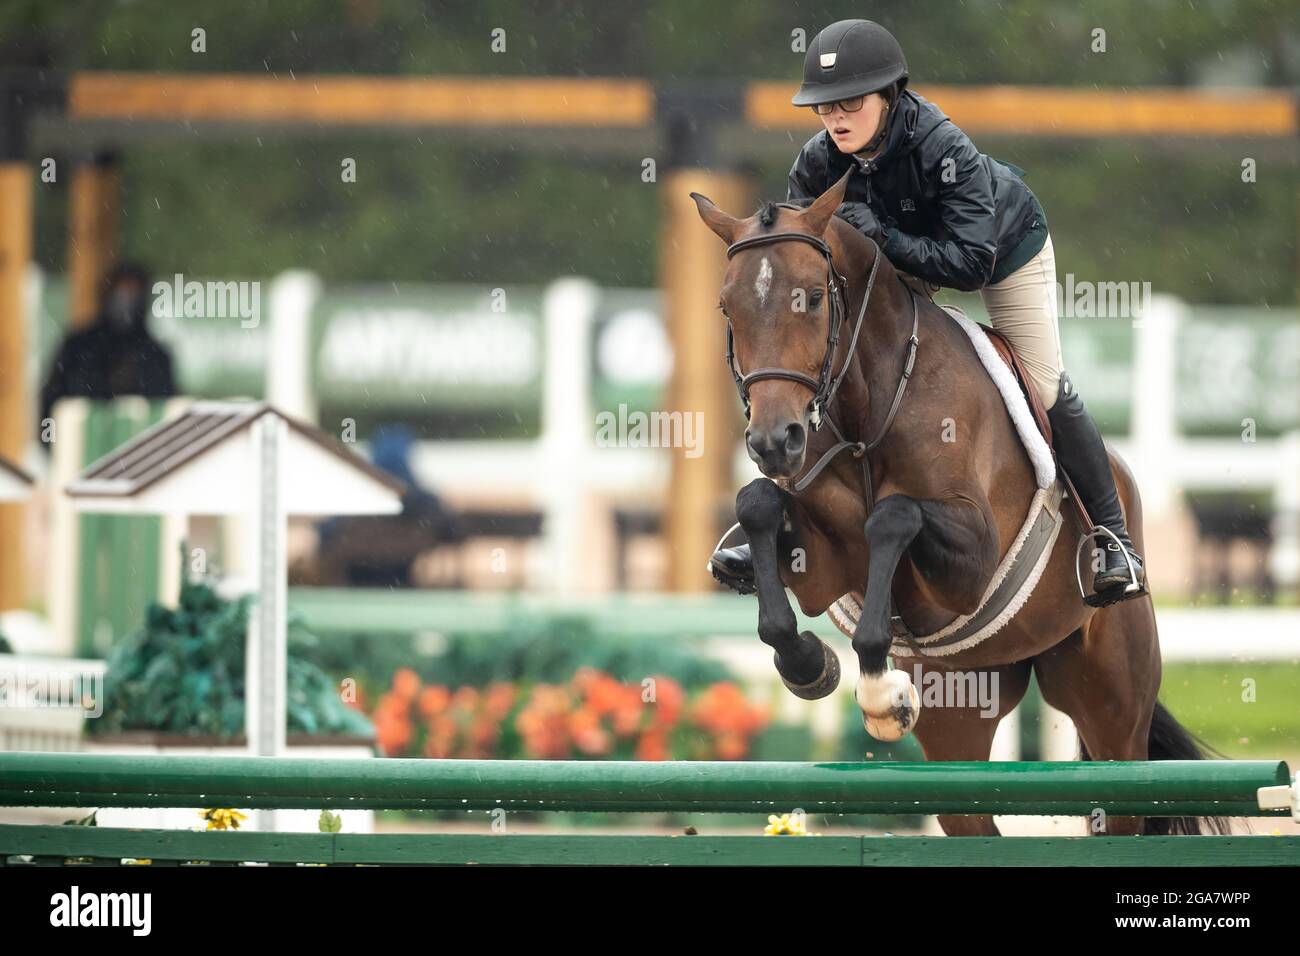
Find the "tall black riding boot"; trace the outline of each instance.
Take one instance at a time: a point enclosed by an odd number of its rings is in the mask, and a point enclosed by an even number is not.
[[[1115,537],[1098,532],[1092,546],[1101,548],[1102,563],[1093,580],[1094,596],[1087,601],[1095,606],[1102,606],[1146,594],[1144,568],[1129,536],[1106,450],[1098,428],[1067,375],[1063,371],[1056,403],[1048,411],[1058,462],[1073,483],[1095,525],[1107,528]],[[1130,559],[1136,574],[1139,587],[1131,588]]]

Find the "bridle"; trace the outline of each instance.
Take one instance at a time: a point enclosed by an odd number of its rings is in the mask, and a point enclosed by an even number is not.
[[[828,306],[830,317],[826,350],[818,378],[814,379],[800,371],[776,367],[763,367],[746,374],[739,369],[735,356],[733,328],[728,317],[726,359],[744,407],[746,419],[750,417],[749,387],[756,382],[771,379],[786,379],[800,384],[814,392],[810,404],[809,421],[813,431],[818,430],[823,421],[828,421],[838,440],[804,477],[794,484],[795,492],[802,491],[842,450],[851,449],[855,458],[862,459],[868,508],[874,497],[866,454],[879,445],[892,425],[914,367],[918,343],[918,307],[914,290],[904,282],[912,302],[912,326],[904,368],[888,413],[876,437],[868,443],[847,441],[828,410],[853,359],[883,254],[878,244],[871,240],[875,254],[844,362],[837,373],[832,373],[835,355],[848,305],[847,279],[836,271],[832,250],[821,237],[796,232],[781,232],[750,237],[731,244],[727,250],[728,260],[744,249],[787,241],[796,241],[810,244],[822,254],[827,266]],[[792,204],[777,204],[784,208],[801,208]]]
[[[867,283],[867,287],[854,329],[848,354],[838,374],[832,375],[832,367],[843,321],[846,303],[842,295],[847,286],[847,280],[836,272],[831,250],[822,238],[803,233],[783,232],[750,237],[731,244],[727,250],[728,260],[744,249],[787,241],[804,242],[816,248],[824,257],[827,267],[828,305],[830,316],[826,350],[818,378],[814,379],[802,372],[786,368],[766,367],[743,374],[735,361],[733,329],[729,318],[727,324],[727,361],[744,405],[746,419],[750,417],[749,387],[756,382],[771,379],[787,379],[803,385],[813,392],[810,408],[810,424],[814,431],[820,427],[823,413],[833,398],[846,372],[858,338],[878,271],[880,256],[878,249]]]

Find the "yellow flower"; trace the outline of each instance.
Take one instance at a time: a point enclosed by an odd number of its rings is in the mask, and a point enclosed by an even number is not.
[[[808,836],[806,829],[806,817],[802,814],[783,814],[779,816],[773,815],[768,816],[768,824],[764,831],[765,835],[779,835]]]
[[[240,821],[246,820],[247,816],[234,809],[219,809],[200,810],[200,816],[208,822],[207,830],[239,830]]]

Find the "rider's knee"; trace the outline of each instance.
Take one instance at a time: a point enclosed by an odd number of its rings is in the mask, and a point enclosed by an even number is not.
[[[1036,364],[1026,366],[1034,387],[1038,393],[1045,410],[1050,410],[1059,398],[1064,372],[1059,367],[1051,366],[1041,366]]]

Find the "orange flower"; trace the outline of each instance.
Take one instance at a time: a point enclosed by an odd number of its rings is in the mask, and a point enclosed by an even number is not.
[[[588,707],[580,707],[568,715],[568,725],[571,731],[575,733],[586,732],[600,725],[600,717],[598,713]]]
[[[766,711],[749,703],[740,687],[728,682],[720,682],[709,687],[698,698],[691,712],[691,722],[715,736],[715,749],[721,759],[735,759],[747,751],[747,738],[765,725],[768,719]]]
[[[409,668],[400,668],[393,675],[393,692],[400,698],[408,702],[413,700],[420,685],[420,680],[415,671]]]
[[[719,759],[726,760],[738,760],[744,757],[748,750],[748,742],[741,734],[721,734],[716,740],[716,752]]]
[[[438,759],[446,759],[452,756],[448,740],[430,735],[426,740],[422,753],[423,757]]]
[[[615,733],[622,737],[632,736],[640,729],[648,707],[653,705],[641,704],[639,696],[631,701],[625,699],[613,715],[613,728]]]
[[[636,750],[636,756],[637,760],[656,761],[667,760],[668,752],[664,736],[657,732],[648,732],[639,739]]]
[[[612,713],[626,696],[626,688],[611,676],[593,673],[593,675],[580,682],[575,678],[575,684],[583,694],[588,706],[601,715]]]
[[[647,705],[652,709],[652,719],[656,726],[667,727],[676,723],[679,718],[685,702],[685,693],[681,685],[673,679],[663,676],[654,676],[655,700]]]
[[[425,686],[420,692],[418,699],[418,710],[422,716],[429,717],[446,709],[451,699],[451,695],[447,688],[439,685]]]
[[[485,695],[487,715],[494,720],[500,721],[506,717],[513,706],[516,698],[516,690],[513,684],[506,682],[497,682],[489,685]]]
[[[409,744],[412,734],[412,728],[409,721],[390,715],[377,715],[373,720],[376,732],[376,739],[384,753],[389,756],[396,756]]]
[[[583,666],[576,671],[570,682],[577,691],[585,695],[593,684],[598,682],[605,676],[593,667]]]
[[[452,695],[451,706],[457,710],[467,711],[476,708],[480,698],[480,693],[475,687],[463,686],[456,689]]]
[[[528,701],[516,719],[516,727],[522,736],[525,751],[531,756],[540,759],[557,759],[570,756],[572,747],[568,724],[569,712],[572,706],[572,699],[568,688],[548,685],[537,685],[533,689]]]
[[[469,732],[470,744],[477,755],[490,756],[494,745],[500,734],[499,722],[481,717],[475,720],[471,726]]]

